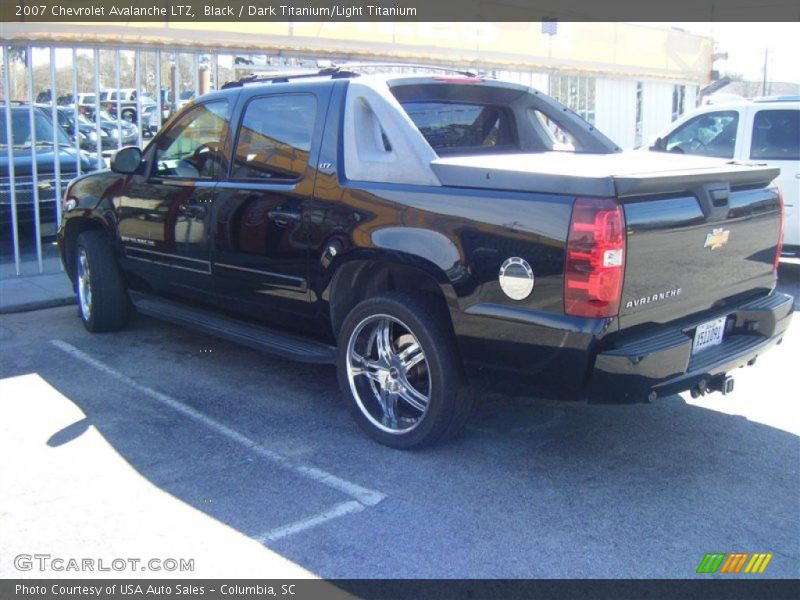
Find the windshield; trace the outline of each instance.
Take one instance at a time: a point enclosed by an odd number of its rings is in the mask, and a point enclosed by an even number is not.
[[[66,123],[67,124],[71,125],[75,122],[74,114],[74,110],[69,109],[69,110],[58,110],[59,121],[62,125]],[[94,126],[94,123],[82,114],[78,113],[78,123],[81,125],[85,125]]]
[[[11,123],[13,146],[29,147],[32,143],[29,112],[26,108],[21,110],[11,110]],[[38,110],[34,110],[33,115],[34,119],[35,135],[37,143],[53,143],[54,133],[51,121]],[[0,144],[8,145],[6,122],[6,115],[3,111],[0,115]],[[70,144],[69,139],[60,127],[56,129],[57,140],[59,144]]]
[[[97,113],[99,122],[104,125],[117,125],[118,122],[116,117],[112,116],[108,111],[102,109]]]

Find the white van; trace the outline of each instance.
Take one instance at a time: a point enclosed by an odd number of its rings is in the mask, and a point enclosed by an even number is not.
[[[800,257],[800,96],[783,96],[779,97],[767,97],[708,105],[686,114],[671,124],[667,130],[653,142],[649,150],[708,156],[763,163],[780,168],[781,172],[776,181],[783,194],[785,211],[784,232],[784,256]]]

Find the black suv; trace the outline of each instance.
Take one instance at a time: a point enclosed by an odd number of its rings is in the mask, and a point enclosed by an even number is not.
[[[56,159],[59,160],[62,194],[69,181],[77,176],[79,164],[83,173],[95,170],[103,165],[97,159],[83,154],[77,150],[60,126],[53,126],[50,108],[33,107],[34,136],[31,129],[29,107],[23,104],[10,107],[11,123],[11,152],[14,175],[12,180],[9,167],[6,113],[0,109],[0,231],[9,232],[12,221],[12,206],[11,189],[15,190],[17,220],[23,232],[30,232],[35,219],[34,188],[38,194],[39,211],[42,232],[52,236],[56,230]],[[36,165],[36,178],[32,175]]]
[[[778,170],[695,157],[642,153],[626,155],[594,127],[551,98],[523,86],[456,73],[439,76],[361,74],[358,70],[336,68],[313,74],[278,74],[263,80],[245,80],[195,100],[162,129],[145,149],[122,148],[107,171],[80,178],[69,187],[59,239],[65,270],[76,286],[83,322],[90,331],[111,331],[123,327],[132,309],[299,360],[336,364],[342,392],[358,424],[379,442],[403,449],[431,443],[461,430],[471,409],[475,384],[591,401],[642,402],[683,390],[732,392],[733,380],[727,373],[780,342],[792,316],[793,298],[774,292],[782,217],[780,194],[771,182]]]

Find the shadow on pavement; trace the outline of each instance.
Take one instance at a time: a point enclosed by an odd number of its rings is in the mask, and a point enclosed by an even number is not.
[[[384,501],[366,511],[270,544],[287,558],[324,577],[690,577],[705,552],[775,552],[766,576],[798,576],[798,436],[742,418],[689,405],[676,395],[649,406],[585,406],[497,396],[482,399],[464,436],[448,444],[421,452],[397,452],[372,443],[360,434],[340,401],[333,369],[288,362],[140,317],[125,333],[89,338],[77,332],[72,342],[127,376],[171,396],[289,459],[312,465],[388,495]],[[54,351],[54,360],[67,366],[45,374],[48,381],[76,404],[115,450],[146,479],[188,505],[250,536],[312,514],[346,498],[307,480],[294,478],[254,456],[247,448]],[[86,423],[79,423],[53,433],[48,444],[60,448],[82,433]],[[195,349],[213,343],[214,353],[200,356]]]

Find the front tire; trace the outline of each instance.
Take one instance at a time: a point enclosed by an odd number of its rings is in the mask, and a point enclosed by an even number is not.
[[[394,448],[409,449],[431,445],[458,434],[465,424],[473,403],[473,396],[464,376],[446,308],[434,299],[399,293],[389,293],[362,301],[347,316],[338,335],[337,368],[341,390],[357,423],[370,437],[383,444]]]
[[[81,319],[87,330],[94,333],[116,331],[126,326],[130,313],[130,302],[124,280],[119,270],[111,244],[103,231],[94,230],[81,233],[77,238],[75,254],[75,285]]]

